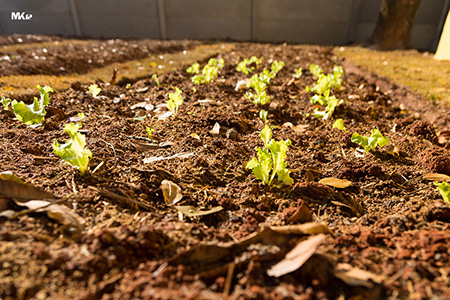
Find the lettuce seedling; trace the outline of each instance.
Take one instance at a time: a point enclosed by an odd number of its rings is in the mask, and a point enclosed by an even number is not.
[[[192,74],[198,74],[200,71],[200,65],[199,63],[195,63],[193,64],[189,67],[186,70],[187,73]]]
[[[71,123],[65,125],[64,130],[69,134],[70,138],[65,144],[61,144],[55,139],[53,145],[52,143],[53,152],[57,155],[68,164],[79,170],[82,175],[86,172],[90,158],[92,157],[91,151],[87,148],[85,148],[86,145],[85,136],[77,131],[83,126],[80,123],[76,124]]]
[[[256,67],[250,66],[252,67],[247,67],[250,65],[256,65],[257,68],[260,64],[262,60],[262,56],[261,58],[255,57],[257,56],[253,56],[249,59],[245,58],[244,60],[238,63],[236,70],[247,75],[251,73],[252,73],[255,68]]]
[[[374,129],[376,130],[371,130],[371,134],[369,137],[365,136],[362,136],[355,132],[352,136],[351,139],[352,142],[357,144],[364,148],[365,152],[367,153],[375,149],[378,144],[379,147],[383,147],[389,143],[389,141],[388,137],[383,137],[383,136],[379,130],[380,129]]]
[[[295,78],[298,79],[302,76],[303,72],[303,69],[300,67],[296,72],[294,75]]]
[[[261,91],[263,92],[252,94],[254,93],[248,92],[245,94],[246,98],[253,101],[254,104],[259,105],[264,105],[268,103],[270,103],[271,98],[267,95],[265,90]]]
[[[259,116],[264,122],[265,123],[269,122],[268,121],[268,112],[263,109],[261,111],[260,109]]]
[[[156,129],[152,129],[148,127],[146,127],[146,131],[148,135],[149,139],[152,139],[153,133],[155,130]]]
[[[254,175],[258,180],[262,180],[264,184],[270,186],[276,175],[278,181],[282,185],[293,185],[293,180],[290,176],[290,171],[286,168],[287,166],[285,160],[287,156],[286,154],[288,147],[291,143],[291,140],[281,141],[274,141],[272,138],[272,133],[270,128],[267,124],[264,129],[261,131],[260,136],[264,143],[264,148],[262,149],[258,147],[254,148],[257,152],[257,158],[253,157],[246,165],[246,168],[252,170]]]
[[[13,109],[14,113],[18,120],[27,125],[31,125],[40,124],[44,122],[44,118],[46,114],[45,106],[49,105],[49,92],[55,92],[52,88],[48,86],[42,87],[38,85],[37,87],[40,92],[40,99],[34,97],[33,104],[27,105],[22,101],[19,102],[16,100],[11,101],[11,105]]]
[[[153,74],[151,77],[151,79],[154,79],[156,84],[157,84],[158,88],[160,85],[160,83],[158,79],[157,74]]]
[[[438,190],[441,195],[446,202],[450,203],[450,184],[444,181],[440,183],[438,182],[434,182],[434,186],[435,184],[438,188]]]
[[[172,112],[174,117],[176,117],[178,112],[179,107],[182,105],[183,101],[183,99],[181,95],[182,91],[178,88],[177,87],[175,93],[169,93],[169,99],[167,102],[167,108]]]
[[[270,78],[274,78],[279,71],[284,67],[285,63],[283,61],[279,61],[275,60],[276,61],[273,61],[271,65],[271,69],[270,73],[272,77]]]
[[[92,95],[95,99],[99,94],[101,92],[101,88],[99,88],[97,84],[91,84],[88,89],[89,89],[89,90],[92,94]]]
[[[211,58],[202,70],[202,74],[191,77],[191,81],[196,84],[206,84],[210,82],[215,78],[218,76],[218,70],[224,67],[224,61],[222,58],[220,59]]]
[[[319,78],[323,73],[323,71],[320,67],[320,66],[313,64],[311,64],[310,67],[310,73],[312,73],[315,77]]]
[[[345,132],[347,132],[347,131],[344,125],[343,121],[344,120],[340,118],[338,119],[333,123],[332,128],[336,128]]]
[[[1,98],[0,102],[3,106],[4,110],[8,110],[10,103],[11,105],[11,100],[10,98],[6,98],[3,96],[1,96]]]

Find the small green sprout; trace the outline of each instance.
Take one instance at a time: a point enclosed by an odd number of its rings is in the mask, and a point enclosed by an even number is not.
[[[193,64],[189,67],[186,70],[187,73],[192,74],[198,74],[200,70],[200,65],[199,63],[195,63]]]
[[[258,147],[255,148],[258,158],[254,157],[246,164],[246,168],[252,170],[254,175],[258,180],[262,180],[264,184],[270,186],[276,175],[279,183],[282,185],[293,185],[293,180],[290,176],[290,171],[286,168],[287,166],[285,160],[287,156],[286,154],[288,147],[291,143],[291,140],[281,141],[274,141],[272,138],[272,132],[269,126],[267,124],[264,129],[261,131],[260,136],[264,143],[264,148],[262,149]]]
[[[374,129],[376,130],[371,130],[371,134],[369,137],[365,136],[362,136],[355,132],[352,136],[351,139],[352,142],[357,144],[364,148],[365,152],[367,153],[375,149],[378,144],[379,147],[383,147],[389,143],[389,141],[388,137],[383,137],[383,136],[379,130],[380,129]]]
[[[174,117],[176,117],[178,112],[179,107],[182,105],[183,101],[183,99],[181,95],[182,91],[178,88],[177,87],[175,93],[169,93],[169,99],[167,102],[167,108],[172,112]]]
[[[156,84],[157,84],[158,88],[160,85],[160,83],[158,79],[157,74],[153,74],[151,77],[151,79],[154,79]]]
[[[238,63],[236,70],[247,75],[251,73],[252,73],[255,68],[256,67],[252,66],[251,65],[255,65],[257,67],[259,66],[262,60],[262,56],[261,58],[255,57],[257,56],[253,56],[249,59],[245,58],[244,60]],[[252,67],[248,67],[249,65]]]
[[[332,128],[336,128],[345,132],[347,132],[347,131],[344,125],[343,120],[343,119],[339,118],[341,119],[338,119],[333,123]]]
[[[57,155],[68,164],[79,170],[83,176],[88,167],[89,160],[92,156],[91,151],[87,148],[85,148],[86,145],[85,136],[77,131],[83,126],[80,123],[76,124],[71,123],[65,125],[64,130],[69,134],[70,138],[65,144],[61,144],[55,139],[53,145],[52,143],[53,152]]]
[[[156,129],[152,129],[148,127],[146,127],[146,131],[148,135],[149,139],[152,139],[153,133],[155,130]]]
[[[259,116],[266,124],[268,121],[268,112],[263,109],[261,111],[260,109]]]
[[[315,77],[319,78],[322,73],[323,75],[323,71],[321,67],[320,69],[320,66],[313,64],[311,64],[310,67],[310,73],[312,73]]]
[[[11,100],[10,98],[6,98],[3,96],[1,96],[0,104],[1,102],[2,106],[3,104],[4,110],[8,110],[10,103],[11,105]]]
[[[46,86],[42,87],[38,85],[37,87],[40,92],[40,100],[34,97],[33,104],[27,105],[22,101],[19,102],[16,100],[11,101],[11,105],[13,109],[14,113],[18,120],[27,125],[31,125],[40,124],[44,122],[44,118],[46,114],[45,106],[49,105],[49,97],[48,93],[55,91],[50,87]]]
[[[253,94],[252,92],[246,92],[245,96],[250,100],[252,100],[254,104],[259,105],[264,105],[268,103],[270,103],[271,98],[267,95],[265,90],[261,91],[263,92]]]
[[[272,76],[273,79],[279,71],[284,67],[285,63],[282,61],[278,61],[276,60],[272,62],[271,66],[271,70],[270,72]]]
[[[79,118],[80,116],[81,122],[84,121],[85,117],[85,115],[82,111],[81,113],[78,113]]]
[[[296,72],[294,75],[295,78],[298,79],[302,76],[303,72],[303,69],[300,67]]]
[[[223,68],[225,64],[223,59],[221,58],[219,59],[211,58],[202,70],[202,74],[201,74],[191,77],[191,81],[196,84],[205,84],[209,83],[215,78],[218,76],[218,71]],[[196,70],[192,70],[193,74]],[[195,64],[191,66],[192,68]]]
[[[127,83],[126,85],[126,89],[130,89],[131,87],[131,83]]]
[[[438,187],[438,190],[441,195],[446,202],[450,203],[450,184],[444,181],[440,183],[436,181],[436,182],[433,183]]]
[[[89,89],[89,90],[92,94],[92,95],[95,99],[99,94],[101,92],[101,88],[99,88],[97,84],[91,84],[88,89]]]

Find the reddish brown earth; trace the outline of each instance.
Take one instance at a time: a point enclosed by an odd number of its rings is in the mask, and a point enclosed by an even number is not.
[[[159,76],[160,87],[151,79],[142,79],[127,87],[98,82],[103,91],[97,99],[87,93],[89,83],[76,84],[64,91],[51,95],[44,126],[33,128],[23,125],[8,112],[1,111],[0,171],[11,171],[25,181],[62,198],[70,197],[66,204],[85,220],[85,228],[78,237],[72,236],[58,223],[40,213],[22,214],[13,219],[0,218],[0,299],[225,299],[406,299],[450,299],[450,225],[450,205],[444,202],[432,182],[421,177],[428,173],[450,174],[450,147],[448,141],[439,142],[437,134],[442,128],[422,118],[425,108],[418,113],[411,108],[410,102],[400,105],[410,93],[388,82],[381,86],[373,76],[339,59],[325,47],[257,44],[238,44],[232,52],[219,53],[227,64],[215,81],[207,85],[194,85],[182,65],[177,71]],[[291,139],[287,161],[294,183],[291,187],[268,187],[257,181],[245,165],[255,154],[254,148],[263,146],[258,133],[265,127],[258,115],[260,108],[245,98],[244,91],[235,91],[236,82],[249,77],[235,70],[238,60],[252,55],[263,56],[264,60],[258,71],[270,66],[270,60],[282,60],[286,65],[272,81],[269,93],[273,100],[266,108],[275,139]],[[271,233],[248,243],[244,238],[269,226],[296,225],[305,221],[324,222],[332,231],[302,267],[278,278],[270,276],[266,272],[307,235],[292,232],[282,235]],[[329,121],[306,115],[314,110],[304,87],[313,85],[314,79],[308,70],[312,62],[330,73],[334,65],[344,65],[344,84],[336,96],[343,101]],[[82,176],[53,154],[51,144],[55,138],[61,142],[68,138],[62,127],[81,111],[87,116],[83,124],[88,147],[93,153],[88,174]],[[224,210],[206,216],[181,218],[175,209],[165,204],[160,187],[164,178],[180,185],[184,197],[180,203],[205,210],[220,206]],[[384,147],[359,158],[355,156],[356,145],[349,140],[354,131],[365,135],[377,127],[400,150],[393,156]],[[130,107],[145,100],[155,106],[166,102],[174,87],[181,88],[184,99],[178,117],[159,120],[151,117],[155,111]],[[133,137],[146,137],[145,127],[155,128],[154,139],[158,142],[173,142],[165,147],[151,147],[140,152]],[[376,283],[360,274],[344,281],[338,274],[343,263],[379,276]],[[342,189],[320,184],[319,179],[333,177],[352,181],[352,186]],[[144,158],[175,155],[182,152],[192,152],[193,156],[145,163]],[[86,51],[77,52],[79,60],[89,58],[92,49],[106,41],[91,41]],[[331,127],[337,118],[343,118],[348,134]],[[425,105],[426,114],[434,114],[439,120],[448,117]],[[292,75],[301,66],[305,72],[300,79],[292,80]],[[186,48],[186,42],[170,42],[171,47]],[[217,122],[220,126],[219,136],[209,132]],[[18,212],[21,208],[10,201],[8,208]],[[134,119],[148,114],[142,121]],[[127,56],[133,49],[124,49]]]

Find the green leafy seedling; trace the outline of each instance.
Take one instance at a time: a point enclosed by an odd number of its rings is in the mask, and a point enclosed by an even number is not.
[[[3,96],[1,96],[1,98],[0,102],[3,106],[4,110],[8,110],[10,103],[11,105],[11,100],[10,98],[6,98]]]
[[[296,72],[294,75],[295,78],[298,79],[302,76],[303,72],[303,69],[300,67]]]
[[[450,203],[450,184],[444,181],[442,182],[434,182],[434,185],[436,185],[438,189],[439,192],[443,198],[446,202]]]
[[[84,175],[88,167],[89,160],[92,156],[91,151],[87,148],[85,148],[86,145],[85,136],[77,131],[81,128],[81,123],[75,124],[71,123],[65,125],[64,130],[70,135],[70,139],[65,142],[67,143],[61,144],[55,139],[53,145],[52,143],[53,152],[57,155],[68,164],[79,170],[82,175]]]
[[[152,139],[153,133],[155,130],[156,129],[152,129],[148,127],[146,127],[146,131],[148,135],[149,139]]]
[[[389,143],[389,141],[388,137],[383,137],[383,136],[379,130],[380,129],[373,129],[375,130],[371,130],[371,134],[369,137],[365,136],[362,136],[355,132],[352,136],[351,139],[352,142],[357,144],[364,148],[365,152],[367,153],[375,149],[378,144],[379,147],[383,147]]]
[[[271,73],[271,78],[274,78],[279,71],[284,67],[285,63],[282,61],[278,61],[276,60],[272,62],[271,66],[270,75]]]
[[[99,88],[97,84],[91,84],[88,89],[89,89],[89,90],[92,94],[92,95],[95,99],[99,94],[101,92],[101,88]]]
[[[158,88],[160,85],[160,83],[158,79],[157,74],[153,74],[151,77],[151,79],[154,79],[156,84],[157,84]]]
[[[345,132],[347,132],[347,131],[344,125],[343,120],[343,119],[339,118],[341,119],[338,119],[333,123],[332,128],[336,128]]]
[[[19,102],[16,100],[11,101],[11,105],[13,109],[14,113],[18,120],[27,125],[32,125],[39,124],[43,123],[46,113],[45,106],[49,105],[49,92],[55,92],[52,88],[47,86],[43,87],[38,85],[37,87],[40,92],[40,99],[34,97],[33,104],[27,105],[22,101]]]
[[[269,122],[268,121],[268,112],[263,109],[261,111],[260,109],[259,116],[264,122],[265,123]]]
[[[167,102],[167,108],[172,112],[174,117],[176,117],[178,112],[179,107],[182,105],[183,101],[183,99],[181,95],[182,91],[178,88],[177,87],[175,93],[169,93],[169,99]]]
[[[321,67],[320,69],[320,66],[313,64],[311,64],[310,67],[310,73],[312,73],[315,77],[319,78],[322,73],[323,75],[323,71]]]
[[[189,67],[186,70],[187,73],[192,74],[198,74],[200,71],[200,65],[199,63],[195,63],[193,64]]]
[[[253,72],[255,68],[256,67],[252,66],[251,65],[256,65],[257,68],[260,64],[262,60],[262,56],[261,58],[255,57],[257,56],[253,56],[249,59],[245,58],[244,60],[238,63],[236,70],[247,75]],[[249,65],[252,67],[248,67]]]
[[[257,157],[253,157],[246,165],[246,168],[252,170],[255,177],[256,178],[269,186],[271,185],[276,176],[281,185],[293,185],[293,180],[290,176],[290,171],[286,168],[287,166],[285,160],[287,156],[286,152],[291,142],[290,140],[282,141],[274,141],[272,138],[272,133],[270,128],[267,124],[264,129],[261,131],[260,136],[264,143],[264,148],[262,149],[258,147],[254,148],[257,152]]]
[[[126,89],[130,89],[131,87],[131,83],[127,83],[126,85]]]

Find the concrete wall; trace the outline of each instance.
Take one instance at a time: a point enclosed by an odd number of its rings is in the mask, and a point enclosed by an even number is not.
[[[31,33],[72,35],[111,38],[194,39],[206,40],[217,39],[230,39],[242,41],[259,41],[342,45],[348,43],[365,41],[371,34],[375,26],[381,0],[125,0],[0,0],[0,33],[8,34],[15,33]],[[447,9],[449,0],[422,0],[413,32],[410,46],[421,49],[429,49],[436,45],[436,38],[442,26],[441,20]],[[10,16],[12,11],[33,13],[32,21],[13,21]]]

